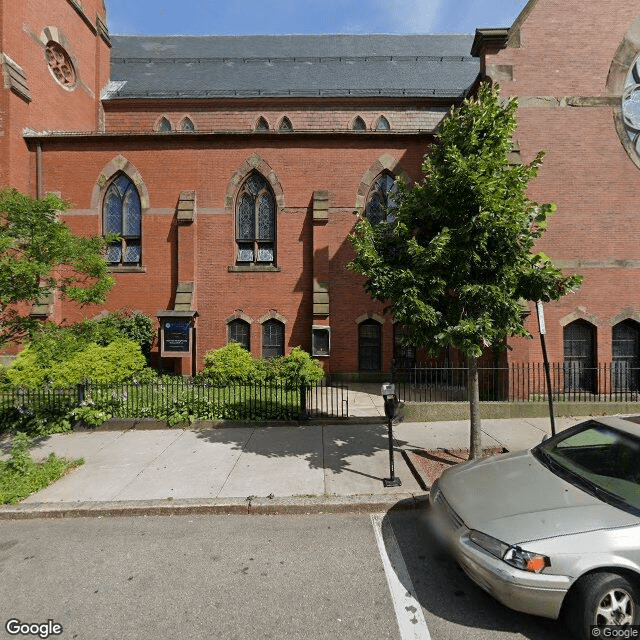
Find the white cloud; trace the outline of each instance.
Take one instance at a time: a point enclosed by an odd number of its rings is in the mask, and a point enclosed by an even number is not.
[[[394,24],[394,31],[409,33],[432,33],[438,21],[439,15],[445,5],[446,0],[391,0],[390,4],[390,17]]]

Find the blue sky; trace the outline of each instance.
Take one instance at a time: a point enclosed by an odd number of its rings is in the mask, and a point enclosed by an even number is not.
[[[111,34],[142,34],[165,35],[173,34],[214,35],[331,33],[473,33],[477,27],[509,27],[528,0],[133,0],[105,0]]]

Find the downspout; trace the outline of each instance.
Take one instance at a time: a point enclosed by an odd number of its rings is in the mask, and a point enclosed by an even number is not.
[[[41,199],[44,195],[43,190],[43,163],[42,142],[38,140],[36,148],[36,195],[37,199]]]

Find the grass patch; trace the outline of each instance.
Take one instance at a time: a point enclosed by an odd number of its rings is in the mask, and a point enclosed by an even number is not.
[[[14,439],[10,458],[5,461],[0,459],[0,504],[14,504],[45,487],[64,475],[67,471],[84,463],[83,459],[71,461],[63,458],[59,458],[52,453],[47,459],[40,463],[34,461],[29,452],[30,439],[23,433],[17,433]]]

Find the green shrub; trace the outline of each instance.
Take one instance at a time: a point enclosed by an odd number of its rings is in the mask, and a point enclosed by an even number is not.
[[[70,461],[58,458],[52,453],[46,460],[39,464],[35,463],[29,452],[30,438],[24,433],[17,433],[14,437],[10,458],[6,461],[0,460],[0,504],[15,503],[35,492],[45,487],[63,475],[70,468],[83,464],[83,460]]]
[[[316,360],[312,359],[310,355],[299,347],[295,347],[288,356],[279,359],[278,366],[278,379],[284,383],[287,387],[295,387],[304,384],[309,384],[320,381],[324,376],[324,371],[320,362]]]
[[[202,373],[204,377],[215,385],[222,386],[236,382],[248,382],[255,379],[256,370],[253,358],[250,353],[243,348],[239,343],[233,342],[222,348],[207,352],[204,357],[204,369]]]

